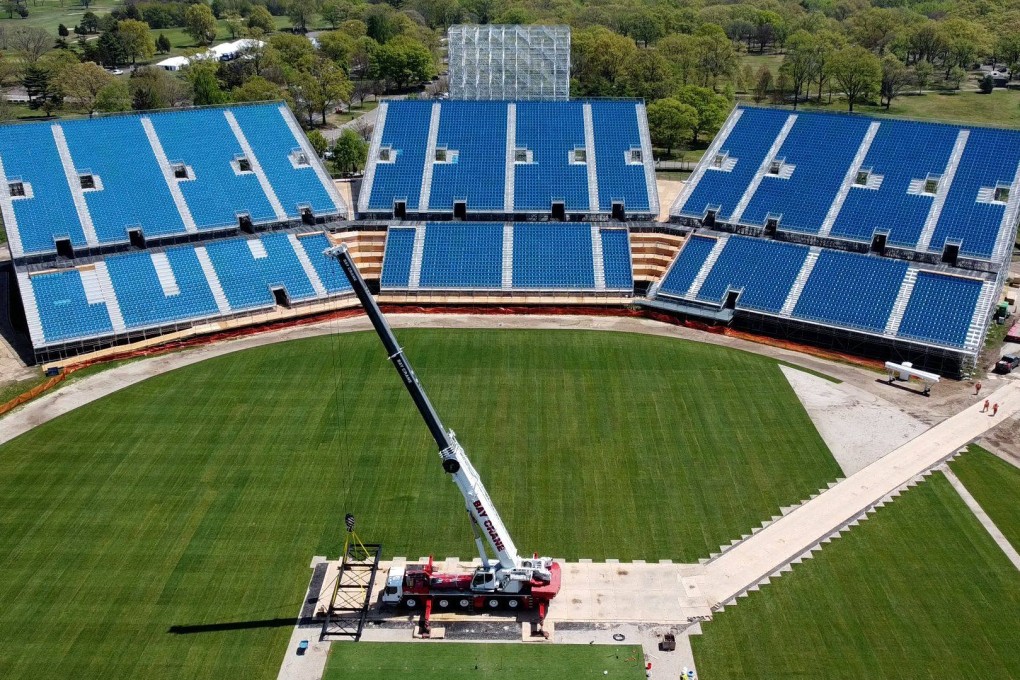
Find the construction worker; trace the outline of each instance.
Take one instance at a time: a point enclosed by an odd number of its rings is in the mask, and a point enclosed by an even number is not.
[[[986,399],[981,410],[982,413],[987,412],[989,408],[989,401],[990,400]]]
[[[976,397],[979,393],[982,387],[982,383],[978,380],[975,384],[975,392],[974,394]]]
[[[999,407],[998,403],[994,403],[992,409],[992,414],[994,417],[997,413],[998,407]]]

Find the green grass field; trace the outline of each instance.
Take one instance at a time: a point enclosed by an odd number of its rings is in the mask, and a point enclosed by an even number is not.
[[[472,556],[473,544],[460,496],[441,470],[433,445],[374,335],[359,333],[275,345],[217,358],[146,381],[68,414],[0,448],[0,677],[274,677],[290,631],[286,625],[175,636],[170,626],[270,620],[295,616],[307,584],[311,555],[339,552],[344,511],[356,512],[363,539],[382,541],[387,555]],[[538,550],[557,557],[695,560],[838,476],[839,470],[774,362],[762,357],[702,344],[634,335],[573,331],[401,331],[400,336],[439,410],[469,450],[522,550]]]
[[[624,646],[473,644],[445,642],[436,644],[404,644],[382,643],[336,644],[331,646],[330,658],[324,680],[347,680],[351,678],[364,678],[374,680],[400,680],[408,677],[417,680],[473,680],[502,677],[517,680],[587,680],[637,680],[645,678],[641,646]]]
[[[818,555],[704,624],[704,636],[691,638],[699,672],[703,678],[825,678],[829,679],[1020,678],[1020,634],[1016,625],[1020,618],[1020,576],[942,475],[937,474],[823,549]]]
[[[1020,470],[978,446],[971,445],[967,453],[951,463],[951,468],[993,522],[1016,549],[1020,551]]]
[[[50,32],[56,38],[59,24],[63,23],[71,32],[75,25],[79,23],[85,12],[90,11],[98,15],[110,13],[114,8],[123,4],[120,0],[93,0],[87,10],[76,0],[32,0],[27,3],[29,11],[29,17],[22,19],[16,15],[14,19],[9,19],[6,12],[0,13],[0,24],[4,24],[9,27],[18,26],[30,26],[43,28]],[[73,31],[69,40],[75,37]]]
[[[986,95],[971,91],[948,93],[928,93],[921,95],[906,93],[895,99],[889,110],[879,106],[861,105],[855,106],[855,112],[879,116],[886,115],[951,123],[980,124],[1001,127],[1020,127],[1020,90],[1009,90],[997,89],[991,94]],[[846,100],[835,96],[832,104],[817,105],[814,101],[801,103],[800,108],[807,110],[826,110],[836,112],[847,112]]]

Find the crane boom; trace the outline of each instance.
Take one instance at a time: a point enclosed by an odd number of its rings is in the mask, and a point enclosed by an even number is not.
[[[396,369],[438,446],[444,470],[449,473],[464,497],[467,510],[472,520],[477,544],[484,566],[488,567],[488,558],[479,534],[487,540],[508,578],[517,579],[548,578],[549,558],[521,559],[513,542],[478,474],[451,430],[446,430],[427,395],[351,256],[346,243],[326,250],[325,254],[338,261],[382,342],[392,363]]]

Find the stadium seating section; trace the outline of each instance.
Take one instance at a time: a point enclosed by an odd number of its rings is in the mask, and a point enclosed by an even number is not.
[[[274,290],[282,292],[290,303],[320,300],[351,290],[337,263],[322,254],[329,244],[324,232],[303,234],[276,232],[257,237],[216,240],[203,245],[189,245],[109,256],[93,264],[34,274],[18,272],[33,342],[37,348],[74,341],[190,323],[238,313],[272,309],[277,305]]]
[[[650,216],[658,212],[656,192],[649,182],[652,177],[643,104],[635,101],[549,102],[395,101],[383,103],[358,206],[364,215],[389,215],[397,202],[405,202],[408,216],[452,214],[456,202],[465,202],[466,214],[550,213],[554,202],[563,202],[567,214],[611,213],[614,202],[623,203],[628,217]],[[586,116],[591,120],[591,130],[586,132]]]
[[[769,218],[777,218],[781,230],[871,243],[876,232],[887,233],[887,245],[940,254],[946,244],[959,245],[960,256],[998,262],[1006,256],[1015,224],[1020,188],[1020,131],[976,128],[838,114],[793,112],[740,106],[732,114],[670,212],[679,218],[702,219],[708,210],[715,210],[718,222],[763,226]]]
[[[300,219],[304,207],[318,216],[344,214],[345,207],[285,104],[263,104],[0,126],[0,206],[14,257],[56,253],[56,239],[68,239],[75,248],[99,247],[129,242],[129,230],[138,229],[147,239],[237,227],[240,215],[247,214],[255,224]]]
[[[446,290],[581,291],[613,291],[630,294],[633,286],[629,239],[625,228],[601,227],[586,223],[529,223],[517,224],[452,222],[448,223],[431,223],[416,227],[394,227],[389,230],[385,252],[381,287],[383,291]]]
[[[972,349],[980,333],[981,311],[987,311],[989,290],[995,285],[982,279],[917,269],[905,261],[838,251],[825,250],[764,239],[728,235],[710,236],[699,234],[689,238],[654,294],[657,299],[720,308],[729,293],[738,293],[734,308],[833,327],[958,349]]]

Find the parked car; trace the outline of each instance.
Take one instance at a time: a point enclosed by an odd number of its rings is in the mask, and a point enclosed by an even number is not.
[[[1013,355],[1004,355],[996,364],[994,369],[996,373],[1009,374],[1020,365],[1020,357]]]

